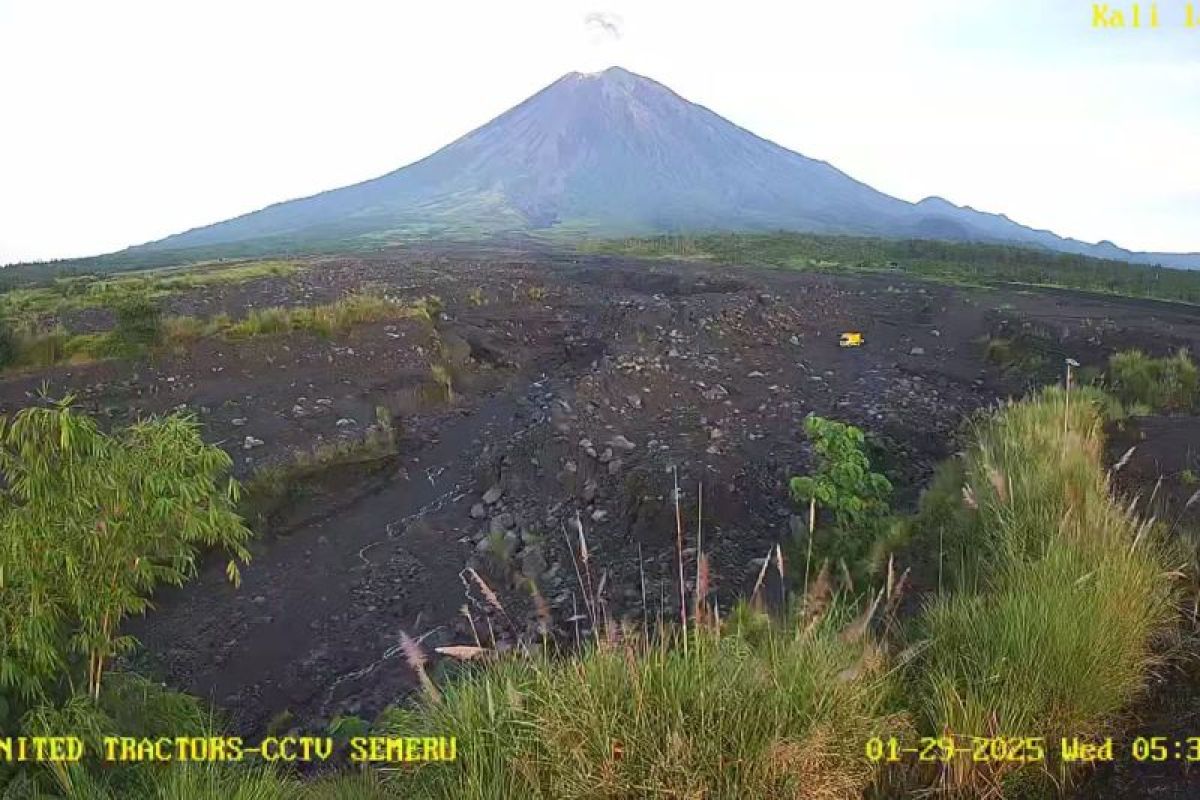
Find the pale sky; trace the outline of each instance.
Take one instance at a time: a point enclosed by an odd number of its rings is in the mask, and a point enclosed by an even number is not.
[[[1183,28],[1186,1],[1159,0],[1161,29],[1093,30],[1092,3],[1073,0],[912,0],[908,2],[637,0],[386,0],[0,0],[0,262],[99,254],[234,216],[276,202],[371,178],[418,159],[494,117],[566,72],[618,65],[655,79],[748,129],[808,156],[825,160],[878,189],[911,201],[934,194],[1069,236],[1145,250],[1200,251],[1200,28]]]

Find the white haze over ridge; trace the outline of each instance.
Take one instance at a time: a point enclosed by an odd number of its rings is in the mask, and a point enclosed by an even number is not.
[[[381,175],[424,156],[499,114],[568,71],[592,72],[616,64],[652,78],[758,134],[835,166],[882,191],[913,201],[933,194],[1079,239],[1112,241],[1137,250],[1200,251],[1200,33],[1179,28],[1184,3],[1160,2],[1164,29],[1097,32],[1091,28],[1091,2],[1022,0],[915,0],[892,4],[757,0],[738,3],[598,0],[418,3],[342,1],[245,0],[0,0],[0,262],[97,254],[235,216],[277,202]]]

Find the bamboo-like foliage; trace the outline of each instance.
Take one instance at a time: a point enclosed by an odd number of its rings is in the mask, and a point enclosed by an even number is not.
[[[224,548],[230,555],[227,572],[231,581],[239,581],[237,562],[249,560],[245,542],[251,534],[234,511],[239,487],[225,478],[232,461],[221,449],[202,442],[195,419],[179,415],[145,421],[110,436],[99,430],[92,419],[73,410],[69,398],[51,407],[26,408],[10,420],[0,418],[0,471],[6,484],[0,497],[0,691],[33,703],[48,700],[64,687],[74,691],[81,676],[90,695],[98,697],[106,664],[115,655],[129,650],[134,642],[119,631],[122,618],[146,610],[150,592],[159,584],[179,585],[193,573],[200,548]]]

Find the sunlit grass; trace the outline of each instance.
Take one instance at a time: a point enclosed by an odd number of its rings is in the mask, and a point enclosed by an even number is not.
[[[919,619],[920,635],[927,648],[913,669],[914,693],[926,731],[936,735],[983,736],[1043,736],[1056,748],[1060,737],[1081,736],[1094,740],[1112,731],[1118,714],[1140,694],[1160,660],[1155,641],[1176,619],[1169,553],[1160,533],[1113,499],[1103,463],[1103,397],[1097,392],[1052,390],[1005,408],[979,424],[956,475],[939,481],[940,496],[928,494],[923,503],[926,547],[937,547],[945,566],[945,588]],[[987,763],[956,759],[947,779],[955,786],[976,791],[1001,783],[1058,779],[1056,759],[1041,764]]]
[[[1109,360],[1108,379],[1112,392],[1125,403],[1142,405],[1156,411],[1189,411],[1195,408],[1200,397],[1200,373],[1186,350],[1181,350],[1168,357],[1153,358],[1135,349],[1113,354]]]
[[[426,317],[424,305],[409,306],[380,295],[361,293],[354,293],[332,303],[313,306],[275,307],[252,311],[242,320],[231,324],[220,332],[227,337],[234,339],[301,331],[306,331],[328,336],[345,331],[358,324],[393,319]]]

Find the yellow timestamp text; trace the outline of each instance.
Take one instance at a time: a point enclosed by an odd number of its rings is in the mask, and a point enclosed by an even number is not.
[[[453,736],[356,736],[342,742],[327,736],[268,736],[253,744],[237,736],[164,736],[158,737],[104,736],[98,741],[87,741],[79,735],[28,737],[0,737],[0,762],[79,762],[86,756],[97,756],[105,762],[239,762],[253,758],[268,762],[324,762],[341,755],[354,763],[442,762],[458,760],[457,739]]]
[[[865,756],[870,762],[885,763],[908,761],[948,763],[957,760],[980,762],[1034,763],[1046,761],[1091,763],[1115,761],[1119,758],[1140,762],[1200,763],[1200,737],[1137,736],[1119,745],[1113,738],[1061,737],[1050,740],[1041,736],[948,736],[920,737],[913,741],[906,741],[893,736],[869,738],[865,744]]]
[[[1130,742],[1130,756],[1134,761],[1149,762],[1168,762],[1173,761],[1187,763],[1200,762],[1200,736],[1177,737],[1159,736],[1138,736]]]
[[[1028,736],[990,736],[986,737],[964,736],[942,736],[938,737],[921,737],[914,743],[905,742],[895,737],[872,737],[866,741],[865,752],[867,759],[873,762],[898,762],[908,760],[945,763],[959,759],[982,763],[994,762],[1025,763],[1046,761],[1046,742],[1044,737]]]

